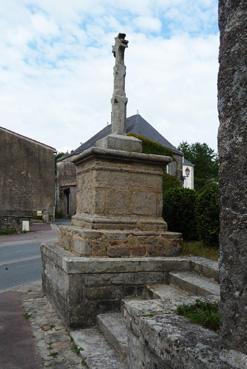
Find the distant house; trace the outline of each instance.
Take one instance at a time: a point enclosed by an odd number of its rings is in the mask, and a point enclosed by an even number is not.
[[[2,127],[0,127],[0,228],[19,228],[21,218],[30,218],[38,215],[46,220],[54,216],[55,202],[55,149],[49,146]]]
[[[194,164],[193,164],[188,160],[184,158],[183,161],[183,187],[185,188],[194,189]]]
[[[57,168],[57,213],[62,216],[70,216],[74,214],[76,210],[76,178],[75,167],[71,160],[75,156],[95,145],[98,140],[103,138],[111,133],[111,125],[107,125],[99,132],[68,155],[62,158],[58,161]],[[172,161],[167,167],[167,172],[172,175],[176,176],[182,183],[184,179],[183,168],[183,153],[174,146],[164,137],[149,123],[139,114],[136,114],[126,119],[126,130],[127,134],[134,134],[145,137],[160,144],[168,149],[172,154],[175,160]]]

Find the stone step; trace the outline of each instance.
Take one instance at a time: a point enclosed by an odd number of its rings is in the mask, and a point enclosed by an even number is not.
[[[147,289],[149,293],[149,296],[153,299],[160,299],[163,301],[167,301],[167,303],[172,302],[170,303],[177,302],[183,302],[184,299],[187,299],[192,295],[188,292],[183,290],[167,284],[153,284],[155,285],[150,285],[146,286]]]
[[[127,340],[127,330],[124,319],[121,313],[107,313],[105,314],[101,314],[97,316],[97,320],[98,326],[100,330],[103,334],[107,342],[121,355],[124,360],[126,360],[127,356],[128,343]]]
[[[216,261],[210,260],[206,258],[193,256],[193,257],[188,258],[190,259],[191,270],[204,276],[219,282],[219,269],[218,262]]]
[[[126,365],[121,361],[119,356],[110,346],[106,341],[103,335],[99,331],[96,327],[93,328],[76,330],[69,332],[75,344],[80,350],[80,354],[82,357],[83,362],[87,365],[89,369],[127,369]]]
[[[211,295],[220,296],[220,285],[213,280],[206,277],[193,272],[169,272],[169,284],[180,288],[192,294],[199,296],[206,296]]]

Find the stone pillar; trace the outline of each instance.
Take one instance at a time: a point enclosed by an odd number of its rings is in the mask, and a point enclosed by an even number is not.
[[[219,59],[220,65],[218,80],[218,107],[220,123],[219,133],[220,179],[221,222],[220,241],[220,271],[221,293],[221,310],[223,321],[221,335],[224,348],[239,351],[247,355],[247,0],[219,0],[220,53]]]

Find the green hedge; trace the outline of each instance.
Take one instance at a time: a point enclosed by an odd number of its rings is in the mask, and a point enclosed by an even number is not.
[[[181,188],[174,188],[164,192],[164,205],[163,212],[164,218],[168,224],[169,231],[182,232],[184,240],[194,240],[198,239],[196,221],[196,192],[193,190]]]
[[[219,242],[219,198],[218,185],[215,183],[211,183],[207,185],[198,193],[197,198],[196,214],[197,220],[197,226],[199,238],[206,244],[213,246],[218,246]]]
[[[182,232],[185,240],[201,240],[204,244],[217,247],[219,242],[218,238],[219,236],[219,208],[218,185],[215,183],[211,183],[204,187],[203,191],[197,192],[193,190],[176,187],[164,192],[164,217],[168,225],[168,230],[173,231]]]
[[[199,192],[192,190],[182,188],[181,184],[177,178],[166,173],[164,173],[163,180],[164,203],[163,214],[166,221],[167,221],[169,230],[172,231],[182,232],[185,240],[200,240],[209,245],[214,246],[218,245],[219,223],[219,212],[218,191],[218,187],[216,183],[210,183]],[[129,134],[129,136],[133,136],[143,141],[142,142],[143,152],[149,154],[165,155],[170,156],[175,160],[176,160],[171,150],[143,136],[133,134]]]
[[[132,133],[129,133],[128,136],[134,137],[140,139],[142,142],[142,149],[143,153],[150,154],[162,155],[166,156],[170,156],[174,159],[172,160],[176,160],[172,151],[158,143],[147,138],[143,136]]]
[[[164,172],[163,177],[163,190],[164,194],[171,189],[178,188],[182,188],[182,184],[181,183],[177,178],[176,176],[173,176]]]

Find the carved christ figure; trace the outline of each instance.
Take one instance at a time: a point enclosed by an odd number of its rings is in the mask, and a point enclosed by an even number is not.
[[[112,114],[111,118],[112,122],[112,133],[119,135],[125,135],[126,133],[125,125],[126,117],[126,107],[128,99],[126,98],[125,87],[125,82],[126,68],[124,64],[124,54],[125,50],[128,46],[128,42],[125,38],[126,34],[119,33],[115,40],[115,44],[112,49],[113,54],[115,58],[114,75],[114,87],[113,94],[111,102],[112,102]]]

